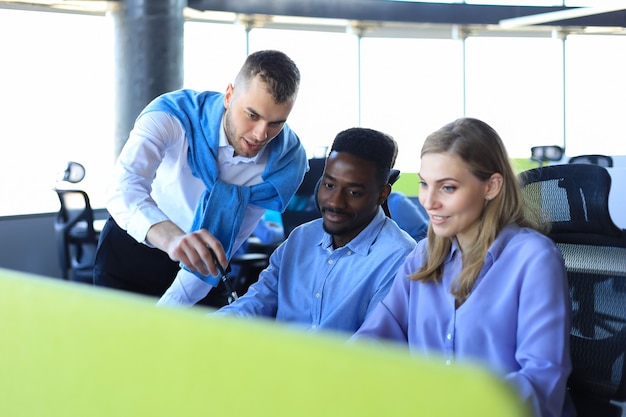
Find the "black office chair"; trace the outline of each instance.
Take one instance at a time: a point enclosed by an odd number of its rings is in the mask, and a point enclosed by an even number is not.
[[[63,278],[68,280],[86,283],[93,283],[93,271],[96,251],[99,235],[94,228],[94,216],[88,195],[85,191],[78,189],[67,189],[59,186],[63,183],[69,183],[74,184],[79,182],[83,179],[85,172],[84,168],[81,164],[74,162],[69,162],[67,166],[58,179],[59,181],[54,189],[60,201],[60,209],[55,219],[54,224],[58,259]]]
[[[308,196],[308,204],[305,210],[288,209],[282,214],[283,226],[285,233],[285,238],[287,238],[293,229],[302,224],[321,217],[321,212],[317,202],[317,192],[320,186],[323,172],[324,165],[322,164],[318,166],[319,174],[315,173],[313,174],[318,176],[312,191]],[[391,169],[388,181],[391,186],[399,179],[401,172],[396,169]],[[382,206],[386,215],[391,218],[387,202],[386,200]]]
[[[313,158],[308,160],[310,169],[305,174],[302,182],[288,206],[281,216],[286,239],[294,228],[302,224],[322,216],[316,204],[316,195],[317,185],[323,173],[325,164],[325,158]]]
[[[391,187],[399,179],[401,172],[396,169],[391,169],[388,180],[388,183]],[[387,217],[392,218],[388,205],[388,201],[386,199],[381,206],[383,210]],[[318,190],[321,185],[321,177],[317,183],[315,189],[315,196]],[[317,203],[316,199],[316,207],[319,213],[321,209]]]
[[[608,210],[608,201],[611,179],[605,168],[594,165],[562,164],[532,169],[520,174],[523,198],[543,221],[551,224],[550,236],[562,252],[566,264],[572,307],[572,327],[570,335],[573,370],[568,381],[568,388],[576,406],[579,417],[591,416],[598,417],[623,415],[621,407],[612,402],[626,401],[626,238],[623,231],[613,223]]]
[[[590,154],[588,155],[580,155],[572,157],[569,159],[568,163],[573,164],[587,164],[598,165],[604,167],[613,167],[613,161],[612,157],[607,155]]]
[[[400,170],[395,169],[391,169],[388,181],[389,185],[393,186],[395,182],[399,179],[401,174]],[[389,201],[385,200],[382,205],[383,210],[387,216],[387,217],[391,218],[392,217],[388,206],[388,202]]]
[[[96,248],[98,241],[98,234],[94,229],[93,223],[94,219],[92,210],[87,193],[83,190],[67,189],[55,189],[60,201],[61,206],[54,223],[58,256],[64,279],[88,283],[93,283],[93,272]]]

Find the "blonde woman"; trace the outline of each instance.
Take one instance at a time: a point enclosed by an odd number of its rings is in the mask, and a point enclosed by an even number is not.
[[[510,164],[506,150],[497,132],[483,121],[462,117],[428,136],[422,148],[419,198],[428,213],[430,221],[427,239],[421,241],[398,272],[388,296],[383,300],[355,334],[354,339],[370,337],[406,342],[412,353],[442,358],[446,363],[467,362],[481,363],[513,385],[523,400],[529,403],[537,416],[563,416],[575,414],[566,391],[566,382],[571,369],[569,345],[570,309],[566,273],[562,256],[551,240],[540,232],[526,216],[517,179]]]

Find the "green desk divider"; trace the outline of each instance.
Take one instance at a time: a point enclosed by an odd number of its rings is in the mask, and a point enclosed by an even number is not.
[[[417,196],[419,192],[420,187],[419,186],[420,179],[417,173],[406,172],[402,172],[399,178],[393,186],[393,190],[401,192],[407,196]]]
[[[436,361],[409,356],[403,349],[386,345],[348,344],[331,334],[307,334],[270,321],[207,317],[205,308],[175,309],[155,307],[154,299],[0,269],[0,417],[61,417],[256,416],[446,416],[515,417],[528,415],[513,393],[493,376],[477,367],[461,366],[448,367]]]

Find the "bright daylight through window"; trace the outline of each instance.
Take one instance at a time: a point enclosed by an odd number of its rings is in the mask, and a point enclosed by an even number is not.
[[[395,137],[401,147],[396,167],[405,172],[418,172],[419,149],[426,135],[452,119],[465,115],[483,118],[501,133],[512,158],[529,158],[531,145],[565,145],[567,155],[590,153],[626,155],[626,141],[620,139],[625,88],[626,36],[550,33],[539,36],[493,35],[420,32],[400,32],[395,36],[345,30],[299,30],[252,28],[247,42],[243,25],[191,21],[185,23],[185,88],[223,90],[249,50],[271,48],[283,50],[297,62],[302,72],[302,89],[289,121],[311,156],[330,143],[338,130],[359,125],[383,130]],[[59,204],[53,189],[57,172],[67,160],[76,160],[86,167],[86,178],[80,186],[88,191],[94,207],[104,207],[107,181],[114,161],[114,35],[111,17],[0,9],[0,37],[12,40],[0,44],[3,65],[0,80],[0,98],[2,150],[0,157],[0,189],[4,197],[0,209],[0,216],[56,212]],[[527,4],[554,5],[555,1],[534,1]],[[39,35],[32,36],[32,28],[37,26]]]

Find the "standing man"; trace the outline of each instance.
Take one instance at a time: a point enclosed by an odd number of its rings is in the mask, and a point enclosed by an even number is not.
[[[96,257],[94,284],[160,297],[175,280],[176,291],[208,292],[219,281],[215,259],[225,268],[230,257],[252,232],[266,209],[283,211],[302,180],[307,167],[306,154],[297,136],[285,123],[296,100],[301,75],[294,62],[282,52],[268,50],[252,53],[247,59],[232,84],[228,85],[225,93],[179,90],[157,97],[140,114],[116,164],[107,208],[111,216],[102,232]]]
[[[416,245],[415,241],[393,221],[385,215],[381,206],[389,196],[391,188],[388,182],[395,144],[388,136],[374,130],[362,128],[352,128],[338,134],[332,145],[317,194],[317,200],[322,217],[295,228],[286,240],[271,255],[270,264],[242,297],[213,314],[268,317],[313,331],[328,330],[353,333],[386,295],[400,266]]]

